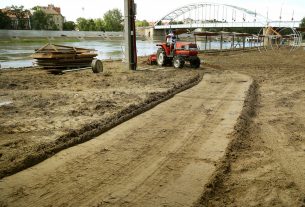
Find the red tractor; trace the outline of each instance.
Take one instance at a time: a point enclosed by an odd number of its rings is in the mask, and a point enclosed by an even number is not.
[[[166,43],[156,44],[160,47],[157,51],[157,55],[151,55],[148,60],[148,63],[151,64],[155,62],[160,66],[169,65],[173,64],[174,68],[183,68],[185,63],[185,62],[189,62],[191,67],[194,68],[199,68],[200,66],[200,60],[198,56],[198,48],[196,43],[184,42],[176,42],[174,46],[174,44]]]

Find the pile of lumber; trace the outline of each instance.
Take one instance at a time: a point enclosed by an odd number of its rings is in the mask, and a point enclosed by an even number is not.
[[[65,70],[68,69],[90,67],[93,60],[97,55],[95,50],[68,46],[52,44],[49,43],[44,46],[38,49],[36,49],[34,54],[32,54],[32,58],[36,59],[36,64],[41,67],[45,69]]]

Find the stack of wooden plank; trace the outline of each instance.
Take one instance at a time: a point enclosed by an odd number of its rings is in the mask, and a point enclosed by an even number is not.
[[[42,47],[38,49],[36,49],[34,54],[32,54],[32,58],[36,59],[37,65],[45,69],[50,69],[61,70],[77,68],[90,67],[93,59],[93,58],[97,56],[96,51],[91,49],[80,48],[68,46],[52,44],[49,43]]]

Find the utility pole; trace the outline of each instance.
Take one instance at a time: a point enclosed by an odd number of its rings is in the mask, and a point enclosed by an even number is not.
[[[134,0],[124,0],[124,26],[125,30],[124,34],[125,42],[125,60],[129,69],[132,70],[136,70],[137,66],[137,59],[136,38],[135,18],[136,12],[136,5],[134,4]]]

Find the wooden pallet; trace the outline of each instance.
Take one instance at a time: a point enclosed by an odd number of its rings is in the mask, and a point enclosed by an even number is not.
[[[92,61],[97,55],[95,50],[83,48],[73,47],[69,46],[52,44],[49,43],[38,49],[36,49],[34,54],[32,54],[32,58],[36,59],[36,64],[44,69],[48,69],[48,70],[52,69],[61,70],[76,68],[83,67],[87,67],[91,66]]]

